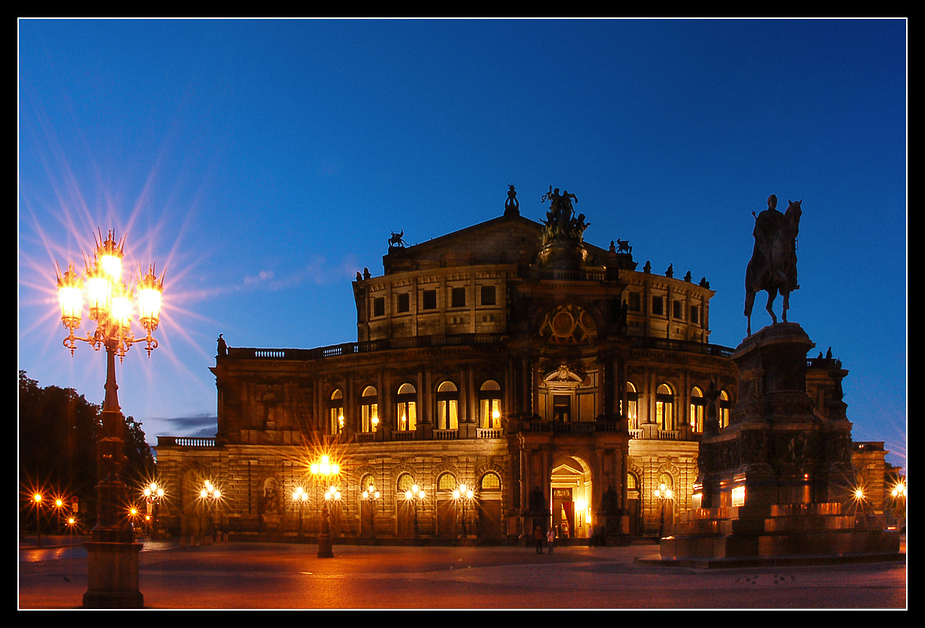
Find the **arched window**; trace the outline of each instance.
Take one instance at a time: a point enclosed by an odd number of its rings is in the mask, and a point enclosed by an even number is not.
[[[627,405],[626,414],[628,421],[628,429],[638,429],[638,393],[635,385],[631,382],[626,382],[627,395]]]
[[[490,472],[482,476],[479,487],[482,494],[489,492],[498,492],[501,488],[501,481],[499,476],[496,473]]]
[[[451,492],[457,488],[458,484],[456,477],[451,473],[443,473],[438,478],[437,487],[438,491]]]
[[[656,395],[656,422],[662,430],[672,430],[676,429],[675,424],[674,401],[674,395],[672,390],[667,384],[663,383],[657,388]]]
[[[404,383],[398,389],[396,397],[396,414],[395,412],[396,429],[402,431],[408,431],[416,429],[416,389],[409,383]]]
[[[728,394],[724,391],[720,391],[717,415],[719,428],[723,429],[729,425],[730,419],[730,411],[731,403]]]
[[[493,380],[487,380],[480,386],[479,397],[479,423],[480,427],[488,429],[499,429],[501,426],[501,389],[497,382]]]
[[[700,388],[695,386],[691,391],[690,410],[690,425],[695,433],[703,433],[706,402]]]
[[[378,396],[376,388],[372,386],[368,386],[362,391],[361,398],[361,430],[364,432],[375,432],[379,420],[378,411]]]
[[[328,434],[335,435],[341,433],[344,426],[344,407],[343,394],[340,389],[335,389],[330,396],[329,405],[329,415]]]
[[[436,398],[436,429],[458,429],[458,394],[457,387],[449,380],[443,382],[437,387]]]
[[[399,476],[397,483],[397,494],[403,498],[406,492],[411,490],[412,487],[415,483],[413,478],[409,473],[404,473]]]

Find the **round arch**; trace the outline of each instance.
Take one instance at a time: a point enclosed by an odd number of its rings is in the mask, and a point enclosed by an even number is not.
[[[584,458],[574,455],[568,455],[556,459],[552,466],[549,501],[551,512],[551,524],[557,531],[559,538],[582,537],[586,538],[591,535],[594,523],[592,514],[593,492],[593,478],[590,464]]]

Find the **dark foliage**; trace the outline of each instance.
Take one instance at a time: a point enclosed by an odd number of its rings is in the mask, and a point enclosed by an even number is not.
[[[28,378],[25,371],[19,371],[19,471],[22,502],[27,507],[33,491],[40,491],[49,498],[62,496],[69,505],[72,497],[77,497],[80,519],[84,527],[92,526],[95,514],[97,475],[97,438],[101,428],[101,407],[89,402],[74,390],[50,386],[41,388],[36,381]],[[140,425],[128,416],[123,434],[125,445],[125,465],[122,475],[131,492],[142,480],[153,476],[154,460]],[[30,520],[26,524],[34,528],[34,514],[22,514]],[[53,527],[57,524],[53,517],[48,517],[47,525]]]

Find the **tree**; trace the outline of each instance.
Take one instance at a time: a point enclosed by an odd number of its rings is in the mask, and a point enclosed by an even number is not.
[[[36,489],[78,498],[79,508],[87,525],[92,523],[86,519],[95,516],[97,473],[97,439],[102,427],[100,406],[89,402],[74,390],[50,386],[41,389],[37,381],[28,378],[25,371],[19,370],[19,470],[21,487],[27,498]],[[131,487],[132,481],[152,477],[154,469],[154,461],[140,424],[130,417],[126,421],[123,433],[126,459],[122,477]]]

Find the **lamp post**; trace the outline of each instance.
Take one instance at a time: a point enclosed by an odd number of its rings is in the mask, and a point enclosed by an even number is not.
[[[165,493],[163,488],[158,486],[156,482],[152,482],[144,488],[143,492],[147,505],[148,513],[152,516],[151,539],[155,540],[157,536],[157,518],[160,500],[163,499]]]
[[[326,494],[326,498],[322,500],[321,509],[322,526],[319,541],[318,558],[324,558],[333,557],[332,541],[330,531],[328,504],[328,499]],[[319,460],[311,465],[310,469],[313,476],[319,478],[327,484],[327,480],[336,476],[340,473],[339,465],[331,462],[328,455],[323,455]]]
[[[458,488],[453,491],[453,497],[457,504],[462,500],[462,538],[467,539],[467,521],[466,508],[468,503],[473,497],[473,491],[465,484],[461,484]]]
[[[654,493],[655,497],[659,500],[660,508],[660,517],[659,538],[661,539],[664,533],[665,505],[668,502],[673,499],[673,492],[666,484],[662,483]]]
[[[138,554],[142,546],[135,542],[134,533],[125,513],[128,492],[120,474],[125,460],[123,436],[124,421],[118,402],[114,358],[122,359],[134,343],[144,340],[149,357],[158,344],[151,334],[157,329],[164,278],[156,278],[153,264],[146,273],[139,272],[137,289],[140,323],[146,333],[144,339],[136,339],[132,330],[132,287],[126,287],[122,278],[123,238],[117,245],[111,231],[104,242],[100,233],[94,258],[86,260],[86,280],[78,276],[71,262],[63,276],[58,269],[57,282],[62,321],[69,333],[63,344],[74,354],[77,340],[86,342],[96,351],[106,349],[107,372],[101,417],[102,429],[98,443],[97,521],[85,546],[88,552],[88,589],[83,598],[84,608],[134,608],[143,606],[143,596],[138,589]],[[88,319],[96,323],[96,329],[82,338],[74,335],[82,320],[84,284],[88,299]]]
[[[298,511],[299,515],[298,522],[298,528],[297,539],[301,543],[303,530],[303,505],[308,499],[308,493],[300,486],[294,490],[292,498],[294,503],[298,503]]]
[[[36,521],[37,543],[38,546],[41,546],[41,533],[40,528],[41,524],[40,517],[42,503],[43,497],[40,493],[35,493],[32,497],[32,501],[36,514]]]
[[[213,510],[213,504],[221,498],[221,492],[208,480],[206,480],[203,487],[200,492],[200,498],[202,503],[206,504],[209,512],[209,520],[212,531],[213,543],[215,540],[215,528]],[[202,520],[202,509],[200,509],[200,544],[202,545],[204,540],[204,536]]]
[[[406,491],[405,496],[406,500],[412,501],[414,508],[414,517],[413,521],[414,529],[414,537],[416,540],[420,538],[420,533],[418,519],[418,502],[424,500],[426,496],[424,489],[416,484],[413,484],[410,490]]]
[[[380,493],[372,483],[362,492],[362,499],[369,503],[369,513],[371,538],[376,539],[375,524],[375,512],[376,504],[380,498]]]

